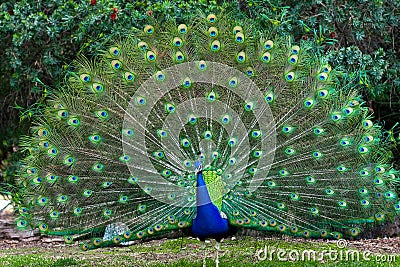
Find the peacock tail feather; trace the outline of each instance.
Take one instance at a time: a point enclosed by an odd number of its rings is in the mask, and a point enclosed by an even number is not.
[[[83,238],[82,249],[88,249],[156,236],[169,231],[189,229],[196,214],[196,177],[193,166],[199,150],[202,154],[204,178],[212,201],[227,217],[230,225],[306,237],[339,238],[359,235],[367,223],[380,222],[392,218],[400,211],[400,203],[392,184],[398,173],[392,168],[391,157],[379,126],[373,122],[361,98],[350,84],[341,84],[341,76],[327,64],[326,60],[310,52],[310,43],[293,44],[290,38],[284,38],[268,32],[260,33],[247,21],[232,21],[228,15],[215,16],[210,14],[183,25],[172,21],[147,25],[143,30],[112,44],[92,61],[81,55],[74,63],[74,69],[66,75],[65,81],[51,97],[43,115],[36,117],[30,136],[22,139],[21,144],[29,153],[20,172],[23,200],[18,206],[19,216],[17,226],[22,229],[32,227],[50,235],[64,235],[67,243]],[[103,239],[103,233],[111,226],[118,227],[115,234]]]

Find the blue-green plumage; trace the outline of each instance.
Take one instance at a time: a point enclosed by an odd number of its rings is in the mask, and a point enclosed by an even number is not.
[[[197,213],[195,218],[193,221],[191,229],[191,234],[201,239],[210,238],[220,239],[229,233],[229,229],[228,220],[221,217],[219,209],[213,204],[208,193],[207,186],[204,181],[202,173],[201,172],[197,174],[197,186],[196,190],[197,192],[196,199]]]

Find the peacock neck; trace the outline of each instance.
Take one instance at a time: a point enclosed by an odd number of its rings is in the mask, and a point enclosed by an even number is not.
[[[196,190],[197,192],[196,203],[199,213],[199,207],[201,211],[201,207],[207,204],[212,203],[205,181],[204,181],[202,172],[199,172],[197,176],[197,185]]]

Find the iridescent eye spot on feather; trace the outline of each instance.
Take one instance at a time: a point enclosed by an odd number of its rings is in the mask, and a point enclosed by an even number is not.
[[[175,112],[176,110],[175,105],[174,105],[171,103],[165,103],[164,108],[165,106],[165,110],[166,112],[171,114]]]
[[[315,127],[313,130],[313,133],[317,136],[318,136],[322,135],[325,131],[324,129],[319,127]]]
[[[42,128],[38,130],[37,133],[38,136],[41,137],[47,136],[49,132],[48,131],[47,129],[43,128]]]
[[[184,61],[185,59],[185,58],[182,52],[178,51],[175,53],[175,54],[174,58],[176,62],[180,63]]]
[[[75,159],[71,156],[66,156],[63,161],[64,164],[68,166],[73,165],[71,164],[75,163]]]
[[[255,106],[254,102],[247,102],[249,103],[245,103],[244,107],[246,111],[252,111],[255,107]]]
[[[326,195],[331,196],[332,196],[336,193],[335,192],[333,189],[329,188],[325,190]]]
[[[130,161],[131,159],[132,158],[128,155],[124,155],[120,157],[119,156],[119,161],[124,162],[122,163],[126,163]]]
[[[217,37],[218,35],[218,31],[216,27],[211,27],[208,29],[208,33],[210,37]]]
[[[191,144],[189,140],[187,138],[183,138],[180,143],[182,144],[180,145],[186,148],[190,147],[190,143]]]
[[[82,208],[78,207],[77,207],[73,209],[73,212],[75,216],[80,216],[82,213]]]
[[[369,150],[367,147],[363,146],[359,146],[358,148],[358,152],[361,154],[366,154],[370,151]]]
[[[173,45],[177,47],[181,47],[183,44],[183,42],[181,38],[177,37],[176,36],[173,40]]]
[[[58,152],[57,148],[53,147],[51,149],[50,147],[47,151],[47,155],[51,157],[53,157],[57,155],[58,153]]]
[[[340,165],[336,168],[337,171],[342,173],[348,170],[348,168],[344,167],[346,166]]]
[[[26,220],[20,219],[16,221],[16,225],[18,229],[24,229],[28,226],[28,222]]]
[[[285,75],[285,80],[288,82],[292,82],[293,80],[294,82],[295,76],[294,72],[290,72],[286,74]]]
[[[58,176],[52,174],[48,174],[46,177],[47,182],[52,183],[56,182],[58,180]]]
[[[163,81],[165,78],[165,76],[163,72],[159,71],[155,74],[155,76],[157,81]]]
[[[238,81],[237,77],[232,77],[229,81],[229,85],[232,89],[233,88],[237,87]]]
[[[104,121],[108,119],[109,117],[109,113],[105,110],[99,110],[95,112],[95,115],[102,121]]]
[[[393,200],[397,198],[396,193],[395,193],[391,191],[388,191],[384,193],[384,198],[387,200]]]
[[[132,177],[134,176],[130,177],[127,179],[128,183],[136,185],[134,184],[137,184],[138,178],[136,177]]]
[[[315,207],[311,207],[313,208],[310,208],[310,211],[312,215],[318,215],[319,214],[319,210]]]
[[[312,108],[315,104],[315,100],[311,98],[306,98],[303,103],[305,108]]]
[[[271,54],[268,52],[266,52],[262,54],[261,57],[262,62],[267,63],[269,63],[271,60]]]
[[[105,209],[103,212],[103,216],[106,218],[108,218],[112,215],[112,211],[108,209]]]
[[[360,202],[361,206],[366,207],[370,206],[370,203],[367,199],[364,199],[360,200]]]
[[[35,185],[38,185],[42,183],[42,178],[41,177],[37,177],[32,179],[32,183]]]
[[[342,138],[339,142],[340,146],[345,147],[347,147],[351,145],[351,143],[349,139],[347,138]]]
[[[107,182],[103,182],[101,186],[103,187],[101,188],[109,188],[112,184],[112,182],[106,181]]]
[[[189,114],[187,118],[188,123],[192,124],[192,125],[196,123],[197,121],[197,117],[193,114]]]
[[[253,152],[253,156],[257,158],[261,157],[263,153],[264,152],[260,150],[256,150]]]
[[[80,80],[85,83],[89,82],[91,79],[90,75],[86,74],[81,74],[80,76]]]
[[[359,171],[359,175],[362,177],[366,177],[369,176],[370,173],[369,173],[367,169],[363,169]]]
[[[236,32],[235,39],[236,42],[242,44],[240,43],[244,43],[245,39],[245,37],[243,33],[242,32],[238,32],[237,34]]]
[[[223,115],[225,116],[222,116],[221,120],[223,124],[227,124],[231,121],[231,117],[227,114]]]
[[[269,104],[273,103],[274,99],[274,94],[272,92],[268,92],[266,93],[264,98],[267,103]]]
[[[207,65],[205,61],[199,61],[198,66],[199,70],[203,71],[207,69]]]
[[[292,54],[298,54],[300,51],[300,47],[296,45],[294,46],[292,46],[291,51]]]
[[[215,92],[214,91],[210,91],[212,92],[208,93],[207,98],[208,101],[212,102],[216,100],[217,98],[217,96]]]
[[[371,120],[363,120],[362,123],[362,125],[364,129],[368,129],[372,128],[373,124]]]
[[[186,87],[186,89],[191,87],[192,83],[191,79],[188,77],[187,77],[183,80],[182,85],[185,89]]]
[[[331,66],[327,64],[328,65],[324,65],[321,69],[322,72],[326,73],[330,73],[331,71]]]
[[[321,89],[317,91],[317,97],[322,98],[320,99],[325,99],[329,96],[329,92],[328,91],[324,89]]]
[[[364,188],[360,188],[358,191],[361,196],[365,196],[369,194],[369,193],[368,189]]]
[[[112,47],[109,49],[109,53],[113,56],[119,56],[120,52],[119,48],[117,47]]]
[[[102,84],[98,83],[93,83],[92,86],[92,92],[95,93],[100,93],[104,92],[104,88]]]
[[[209,14],[207,17],[207,21],[210,23],[215,23],[216,21],[216,15],[214,14]]]
[[[67,124],[68,122],[68,125],[75,127],[79,126],[80,125],[80,121],[79,118],[75,117],[71,117],[70,119],[69,117]]]
[[[294,127],[288,126],[287,125],[282,127],[282,131],[284,134],[288,134],[293,132],[294,131]]]
[[[385,168],[379,165],[377,165],[374,170],[376,174],[377,172],[377,174],[380,173],[384,173],[385,172]]]
[[[156,60],[156,56],[154,52],[152,51],[147,51],[146,56],[146,60],[149,62],[154,62]]]
[[[68,111],[63,109],[64,110],[59,110],[57,113],[57,117],[61,119],[65,119],[68,115]]]
[[[114,60],[112,61],[111,62],[111,67],[115,70],[117,70],[121,68],[122,67],[122,63],[118,60]]]
[[[260,130],[253,130],[251,133],[251,137],[255,139],[257,139],[261,137],[262,135],[262,131]]]
[[[363,138],[364,142],[369,143],[373,141],[374,141],[374,137],[371,135],[365,135]]]
[[[336,112],[334,112],[331,116],[331,120],[335,122],[340,122],[342,118],[342,115],[340,113]]]
[[[378,221],[380,221],[384,220],[385,216],[383,213],[376,213],[375,215],[375,219]]]
[[[272,40],[268,40],[264,42],[264,48],[267,50],[269,50],[273,48],[274,44]]]
[[[62,194],[57,197],[57,202],[63,204],[64,204],[68,201],[69,197],[66,195],[62,195]]]
[[[48,230],[48,225],[44,223],[40,223],[42,224],[39,224],[39,231],[43,233],[47,232]]]
[[[211,51],[216,52],[220,50],[221,49],[221,45],[219,41],[217,40],[216,40],[212,42],[210,48],[211,46]]]
[[[203,137],[208,140],[210,140],[213,136],[213,135],[211,131],[208,130],[203,133]]]
[[[102,172],[104,169],[104,165],[100,163],[96,163],[92,166],[92,170],[96,172]]]
[[[153,156],[158,159],[163,159],[165,157],[165,153],[164,155],[163,151],[159,150],[154,152],[153,151]]]
[[[124,79],[129,82],[133,82],[135,77],[132,73],[128,72],[125,72],[124,75]]]
[[[320,81],[326,81],[328,77],[328,74],[324,72],[325,73],[322,73],[318,74],[317,79]]]
[[[94,238],[96,239],[93,239],[93,245],[98,246],[100,246],[102,242],[102,239],[98,238]]]
[[[248,67],[246,71],[246,75],[250,77],[253,77],[254,75],[254,69],[250,67]]]
[[[296,150],[295,149],[291,147],[287,147],[284,151],[285,154],[289,156],[291,156],[295,154],[296,152]]]
[[[148,35],[152,35],[154,32],[154,27],[150,25],[146,25],[144,28],[144,33]]]
[[[123,135],[129,137],[133,137],[134,135],[134,131],[131,129],[123,129],[122,132]]]
[[[233,29],[233,34],[236,35],[238,33],[243,32],[243,30],[241,26],[235,26]]]
[[[298,56],[297,55],[293,55],[289,57],[288,60],[289,64],[293,65],[297,64],[298,60]]]
[[[231,165],[235,165],[237,161],[236,158],[231,158],[228,160],[228,164]],[[231,141],[227,144],[231,144],[229,145],[232,146],[234,145]],[[237,180],[236,185],[240,184],[240,181],[238,181]]]
[[[51,219],[55,220],[59,218],[60,213],[57,211],[51,211],[49,215]]]
[[[144,51],[148,49],[148,44],[145,42],[142,41],[138,43],[138,48],[143,51]]]
[[[236,61],[239,63],[244,63],[246,60],[246,56],[245,52],[242,51],[238,53],[236,57]]]
[[[316,182],[316,180],[313,176],[309,175],[311,176],[307,176],[305,179],[308,185],[309,184],[315,184]]]
[[[78,182],[79,181],[79,177],[75,175],[71,175],[69,176],[68,177],[68,182],[72,184],[74,184]]]
[[[91,196],[93,193],[93,191],[89,189],[87,189],[83,191],[83,196],[87,198]]]
[[[178,32],[181,34],[186,34],[188,30],[186,25],[184,24],[180,24],[178,27]]]
[[[312,155],[314,159],[318,159],[322,158],[322,153],[318,151],[314,151],[312,154]]]

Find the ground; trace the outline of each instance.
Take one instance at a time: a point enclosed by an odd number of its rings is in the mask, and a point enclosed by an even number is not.
[[[219,266],[316,266],[322,265],[329,266],[400,266],[400,238],[389,238],[348,241],[341,240],[339,244],[334,240],[307,240],[283,236],[285,237],[258,238],[254,237],[238,237],[225,240],[220,244],[219,258],[220,262]],[[37,267],[46,266],[141,266],[202,266],[204,253],[201,242],[195,239],[184,237],[186,238],[156,240],[138,243],[130,246],[124,247],[103,248],[86,252],[82,251],[77,245],[69,245],[48,239],[43,239],[39,241],[28,241],[22,242],[10,240],[0,240],[0,266],[33,266]],[[206,242],[206,266],[215,266],[215,258],[216,254],[215,241]]]

